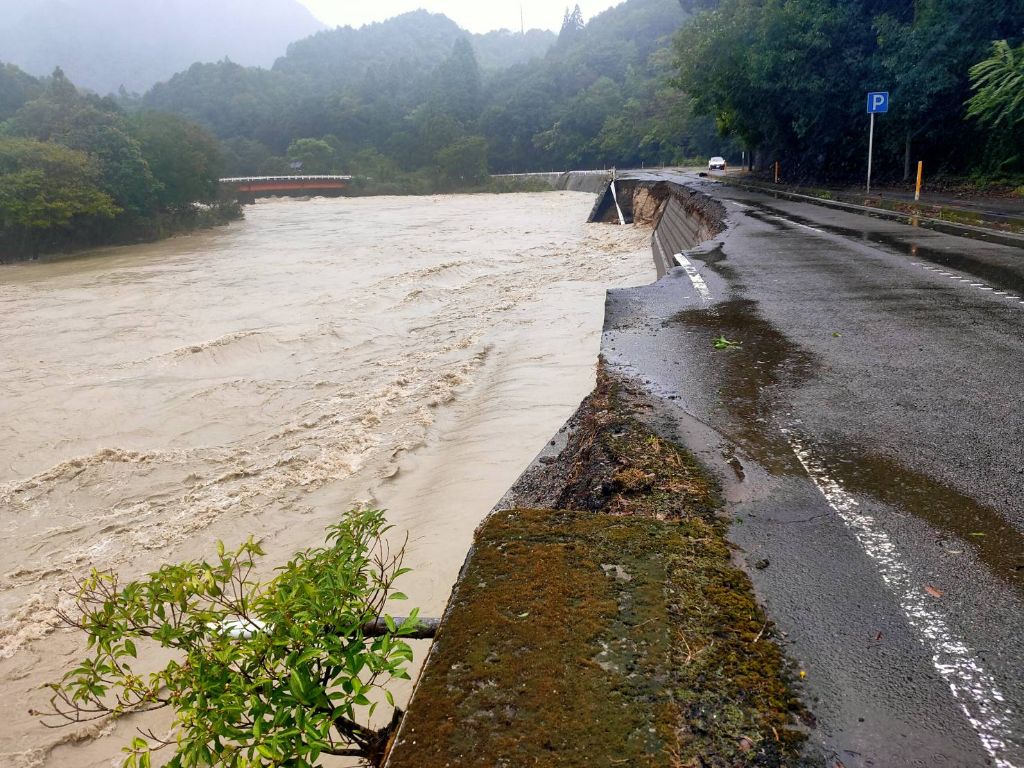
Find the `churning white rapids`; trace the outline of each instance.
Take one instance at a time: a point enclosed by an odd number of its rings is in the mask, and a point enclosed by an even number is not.
[[[265,201],[248,208],[246,220],[218,230],[162,243],[94,252],[74,258],[0,268],[0,711],[0,764],[7,766],[109,766],[133,731],[122,723],[47,731],[27,712],[46,703],[42,683],[59,679],[80,652],[81,637],[56,626],[61,591],[94,566],[135,577],[169,561],[212,556],[217,538],[235,544],[252,533],[264,541],[274,566],[299,549],[322,543],[324,528],[357,502],[381,505],[409,546],[402,588],[427,616],[442,611],[476,525],[593,386],[606,288],[653,280],[647,231],[585,222],[593,196],[562,192],[541,194]]]

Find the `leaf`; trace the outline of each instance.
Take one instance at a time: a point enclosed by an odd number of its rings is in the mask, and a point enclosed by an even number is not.
[[[925,591],[930,595],[936,598],[940,598],[944,596],[944,592],[941,590],[929,584],[925,585]]]

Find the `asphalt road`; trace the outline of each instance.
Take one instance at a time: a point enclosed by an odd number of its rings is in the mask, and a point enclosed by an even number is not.
[[[710,299],[680,267],[653,286],[610,293],[603,349],[612,368],[636,378],[666,403],[654,419],[700,454],[720,474],[735,522],[733,535],[797,673],[818,721],[811,738],[831,766],[994,766],[1024,768],[1024,250],[749,192],[664,171],[646,176],[687,182],[724,202],[730,227],[722,236],[687,254]],[[712,342],[722,335],[739,346],[718,350]]]

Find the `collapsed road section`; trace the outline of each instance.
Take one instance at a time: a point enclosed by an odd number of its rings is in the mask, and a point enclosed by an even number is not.
[[[1024,481],[1017,388],[1024,356],[1024,301],[1016,287],[1024,271],[1024,250],[734,189],[669,171],[618,176],[616,197],[627,220],[653,225],[652,250],[663,277],[650,287],[609,292],[599,387],[480,529],[397,741],[391,763],[470,765],[636,765],[1024,766],[1024,672],[1018,642],[1024,634]],[[594,207],[594,220],[618,220],[603,196]],[[750,598],[750,582],[766,614]]]

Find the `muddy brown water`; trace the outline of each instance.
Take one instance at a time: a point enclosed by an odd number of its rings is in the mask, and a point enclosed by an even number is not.
[[[79,647],[77,636],[55,628],[60,590],[94,566],[137,576],[163,562],[209,555],[217,538],[233,543],[252,533],[265,541],[270,565],[322,540],[322,532],[346,507],[363,501],[387,507],[397,538],[410,537],[404,592],[429,615],[442,611],[477,524],[592,387],[607,288],[648,283],[655,277],[646,229],[584,224],[593,196],[566,192],[524,195],[267,201],[248,208],[246,220],[216,231],[151,245],[100,251],[69,259],[0,268],[0,657],[1,765],[15,767],[116,765],[134,724],[46,731],[27,710],[46,701],[38,686],[66,672]]]

